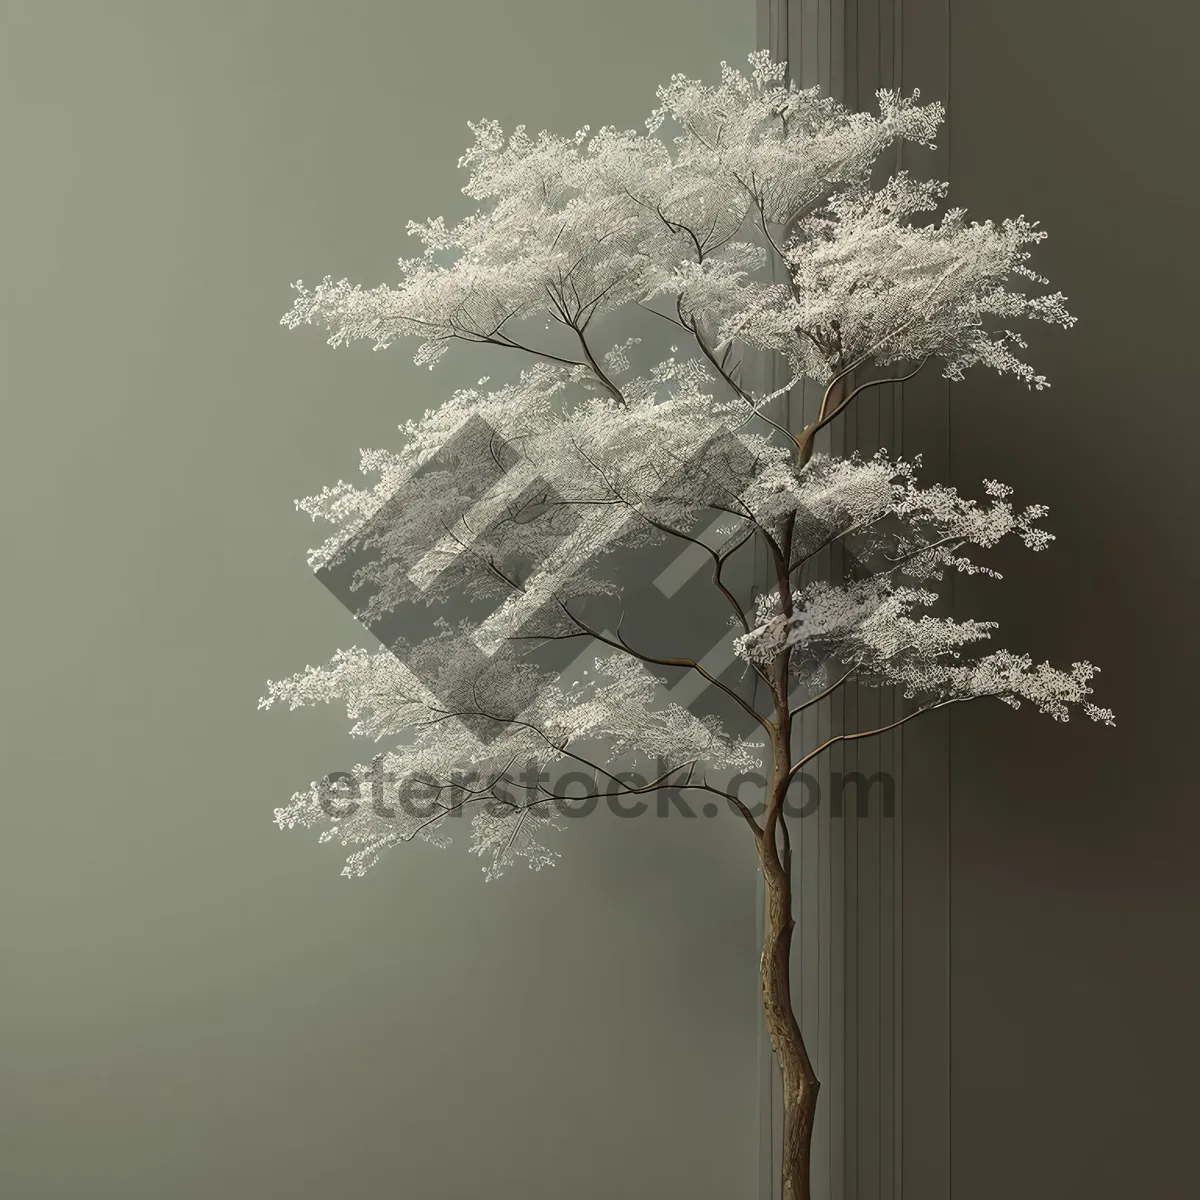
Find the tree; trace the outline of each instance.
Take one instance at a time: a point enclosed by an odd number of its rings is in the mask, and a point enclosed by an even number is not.
[[[1005,650],[982,651],[996,624],[933,614],[940,582],[953,572],[995,574],[978,554],[1013,536],[1037,552],[1051,542],[1041,504],[1015,509],[1007,486],[986,480],[984,501],[917,480],[918,458],[821,454],[816,436],[867,388],[913,378],[932,358],[952,381],[976,364],[1014,375],[1034,391],[1049,386],[1018,354],[1027,344],[1006,325],[1018,317],[1071,326],[1062,294],[1027,295],[1008,286],[1014,276],[1047,284],[1024,264],[1045,234],[1023,218],[968,223],[961,208],[924,223],[948,189],[898,172],[878,183],[880,155],[901,139],[931,146],[944,109],[881,89],[878,115],[851,112],[814,90],[784,86],[786,67],[757,52],[746,76],[723,64],[718,86],[673,76],[642,134],[608,127],[566,138],[479,122],[462,160],[478,210],[451,229],[442,218],[407,225],[425,252],[401,263],[400,283],[368,289],[330,278],[299,293],[282,323],[324,325],[334,346],[365,338],[381,349],[403,336],[421,339],[415,362],[433,367],[454,340],[502,347],[526,359],[517,381],[487,391],[487,378],[406,426],[403,450],[362,452],[366,488],[341,482],[296,505],[337,529],[309,558],[319,572],[350,564],[368,627],[407,602],[431,604],[464,593],[494,606],[486,620],[447,622],[419,645],[389,635],[381,651],[354,648],[269,687],[259,706],[345,701],[355,732],[389,747],[348,774],[335,802],[329,780],[316,782],[275,813],[280,826],[325,824],[322,836],[354,847],[343,873],[360,876],[387,848],[415,839],[445,843],[448,817],[471,806],[473,845],[490,879],[521,858],[536,870],[556,860],[549,836],[571,799],[543,785],[553,763],[584,765],[607,796],[643,794],[668,785],[719,796],[751,832],[766,886],[768,916],[761,960],[763,1005],[784,1088],[783,1180],[786,1200],[808,1200],[810,1143],[819,1087],[791,1003],[792,871],[785,799],[800,770],[836,742],[872,737],[939,708],[987,697],[1066,721],[1074,710],[1109,725],[1114,714],[1088,700],[1096,667],[1081,661],[1064,670]],[[748,677],[764,686],[762,706],[693,659],[637,644],[589,615],[620,596],[611,559],[617,549],[671,543],[703,548]],[[902,689],[907,710],[884,729],[851,729],[818,746],[797,746],[797,714],[849,683]],[[756,740],[678,705],[655,705],[655,667],[698,673],[721,692]],[[637,368],[639,337],[601,345],[606,316],[642,310],[692,349]],[[770,402],[803,378],[825,387],[817,418],[795,435],[769,417]],[[756,541],[767,552],[772,585],[741,599],[722,574],[733,556]],[[595,673],[569,682],[537,663],[537,651],[563,641],[596,646]],[[744,382],[740,354],[781,354],[793,377],[781,392],[758,395]],[[760,767],[766,749],[770,771],[759,810],[709,780],[709,770]],[[639,785],[610,769],[621,755],[670,765]],[[851,551],[844,577],[820,577],[821,551],[836,544]],[[515,327],[538,318],[557,340],[534,345]],[[726,524],[706,541],[696,523],[716,512]],[[403,804],[383,805],[383,785],[395,785]],[[657,134],[669,119],[679,132],[668,144]],[[446,782],[470,763],[471,782]]]

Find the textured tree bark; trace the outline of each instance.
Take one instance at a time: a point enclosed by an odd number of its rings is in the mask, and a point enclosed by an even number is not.
[[[783,1200],[811,1200],[811,1140],[820,1084],[813,1071],[792,1005],[790,981],[790,953],[794,926],[790,874],[764,853],[763,866],[766,879],[767,914],[761,968],[762,991],[767,1027],[773,1049],[780,1066],[783,1085],[783,1121],[782,1160]]]
[[[792,715],[790,711],[790,647],[784,647],[772,663],[770,683],[776,709],[776,724],[771,737],[774,767],[763,828],[758,845],[766,892],[766,912],[761,963],[761,978],[766,1028],[781,1072],[783,1096],[783,1132],[781,1152],[782,1200],[811,1200],[811,1153],[813,1129],[820,1083],[815,1076],[794,1010],[791,991],[791,949],[795,924],[792,908],[792,855],[783,805],[793,778],[792,753]],[[771,543],[778,587],[780,617],[790,618],[793,611],[791,564],[795,514],[786,518],[779,545]],[[843,375],[828,387],[817,419],[797,441],[797,471],[804,468],[813,453],[815,435],[826,415],[842,405],[845,385]]]

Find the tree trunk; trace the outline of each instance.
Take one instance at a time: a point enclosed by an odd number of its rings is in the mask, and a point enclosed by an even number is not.
[[[811,1144],[819,1085],[812,1068],[792,1006],[790,984],[790,954],[794,924],[791,908],[791,880],[777,862],[764,863],[767,907],[761,970],[764,1007],[767,1027],[773,1049],[781,1070],[783,1089],[782,1200],[811,1200]]]

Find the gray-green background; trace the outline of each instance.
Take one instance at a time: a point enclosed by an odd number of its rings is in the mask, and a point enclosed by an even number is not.
[[[0,1036],[0,1194],[7,1200],[181,1200],[353,1193],[453,1200],[463,1197],[747,1196],[756,1184],[757,1134],[754,858],[733,822],[588,819],[565,834],[561,867],[487,883],[466,848],[407,847],[356,884],[339,877],[342,849],[274,828],[272,810],[311,779],[358,760],[343,710],[256,714],[262,686],[365,636],[307,569],[304,551],[325,536],[291,502],[357,471],[358,447],[396,445],[398,425],[499,364],[488,355],[456,353],[432,374],[411,365],[411,348],[331,350],[317,332],[280,329],[292,280],[346,275],[369,284],[393,276],[396,257],[417,252],[405,221],[470,211],[455,164],[479,116],[572,134],[582,123],[639,126],[672,71],[714,78],[720,59],[741,63],[754,45],[754,5],[723,0],[461,3],[45,2],[0,7],[2,482],[4,493],[4,825],[0,864],[3,1032]]]
[[[316,332],[279,328],[293,278],[383,280],[412,248],[404,221],[469,211],[455,164],[476,116],[570,133],[584,123],[638,124],[673,70],[712,77],[721,58],[740,63],[756,38],[749,0],[553,5],[548,0],[450,5],[11,0],[0,4],[0,356],[4,678],[0,757],[6,778],[0,868],[0,1195],[5,1200],[315,1197],[352,1190],[409,1197],[750,1197],[758,1176],[753,856],[732,823],[588,820],[565,834],[561,867],[487,884],[464,848],[409,847],[356,885],[340,879],[341,849],[274,829],[271,811],[312,778],[354,760],[342,711],[255,714],[263,683],[363,638],[343,608],[308,573],[303,553],[321,534],[290,502],[356,470],[358,447],[393,444],[397,425],[495,366],[494,358],[458,353],[432,374],[413,368],[407,348],[331,351]],[[964,707],[949,732],[904,738],[902,1129],[904,1195],[983,1200],[1195,1196],[1199,882],[1195,760],[1197,423],[1192,355],[1196,306],[1195,7],[1172,3],[790,0],[803,52],[813,59],[827,15],[845,20],[859,83],[880,74],[949,102],[949,198],[981,218],[1027,213],[1052,233],[1034,263],[1068,294],[1077,329],[1033,331],[1031,353],[1055,386],[1041,395],[980,373],[953,387],[952,421],[926,450],[964,490],[993,474],[1049,505],[1057,541],[1045,556],[1002,555],[1006,581],[959,587],[965,615],[1000,619],[1005,642],[1060,661],[1088,656],[1104,667],[1097,699],[1118,709],[1117,730]],[[904,395],[906,435],[922,393]]]

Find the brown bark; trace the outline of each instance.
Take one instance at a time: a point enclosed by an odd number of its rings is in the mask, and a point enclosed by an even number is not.
[[[791,949],[795,924],[792,908],[791,850],[783,809],[792,776],[792,720],[789,710],[790,650],[784,649],[773,662],[772,686],[777,722],[773,736],[774,777],[768,792],[768,804],[759,847],[766,888],[766,907],[761,964],[761,982],[766,1026],[782,1078],[783,1126],[781,1153],[782,1200],[811,1200],[812,1138],[820,1084],[813,1069],[793,1007],[791,989]],[[796,469],[803,469],[813,455],[816,434],[848,402],[847,385],[844,373],[828,386],[817,419],[803,429],[797,439]],[[775,564],[779,587],[779,612],[786,618],[793,613],[790,572],[794,516],[785,522]]]
[[[764,861],[767,907],[761,970],[762,990],[766,1022],[771,1044],[780,1067],[783,1086],[783,1139],[781,1159],[784,1200],[811,1200],[811,1142],[818,1095],[820,1085],[811,1066],[792,1004],[790,981],[790,955],[794,926],[791,895],[791,880],[778,861]]]
[[[767,1029],[781,1073],[783,1089],[782,1200],[811,1200],[811,1145],[820,1084],[812,1068],[792,1004],[790,959],[793,933],[791,854],[783,806],[792,776],[792,718],[789,711],[790,649],[784,648],[774,660],[771,683],[777,718],[772,738],[775,769],[759,844],[760,858],[766,885],[766,908],[761,969],[762,992]],[[850,382],[853,373],[839,353],[833,365],[834,375],[826,389],[817,416],[793,438],[796,446],[795,469],[800,472],[813,457],[816,436],[865,388],[887,383],[903,383],[919,372],[926,359],[910,374],[894,379],[872,380],[853,389]],[[793,612],[791,565],[794,514],[785,521],[779,545],[771,543],[779,588],[779,614],[788,619]],[[834,738],[869,736],[861,732]]]
[[[844,376],[831,383],[824,397],[817,418],[803,429],[797,439],[796,469],[801,469],[810,461],[815,448],[815,438],[820,429],[824,428],[830,417],[840,411],[846,402],[847,380]]]

